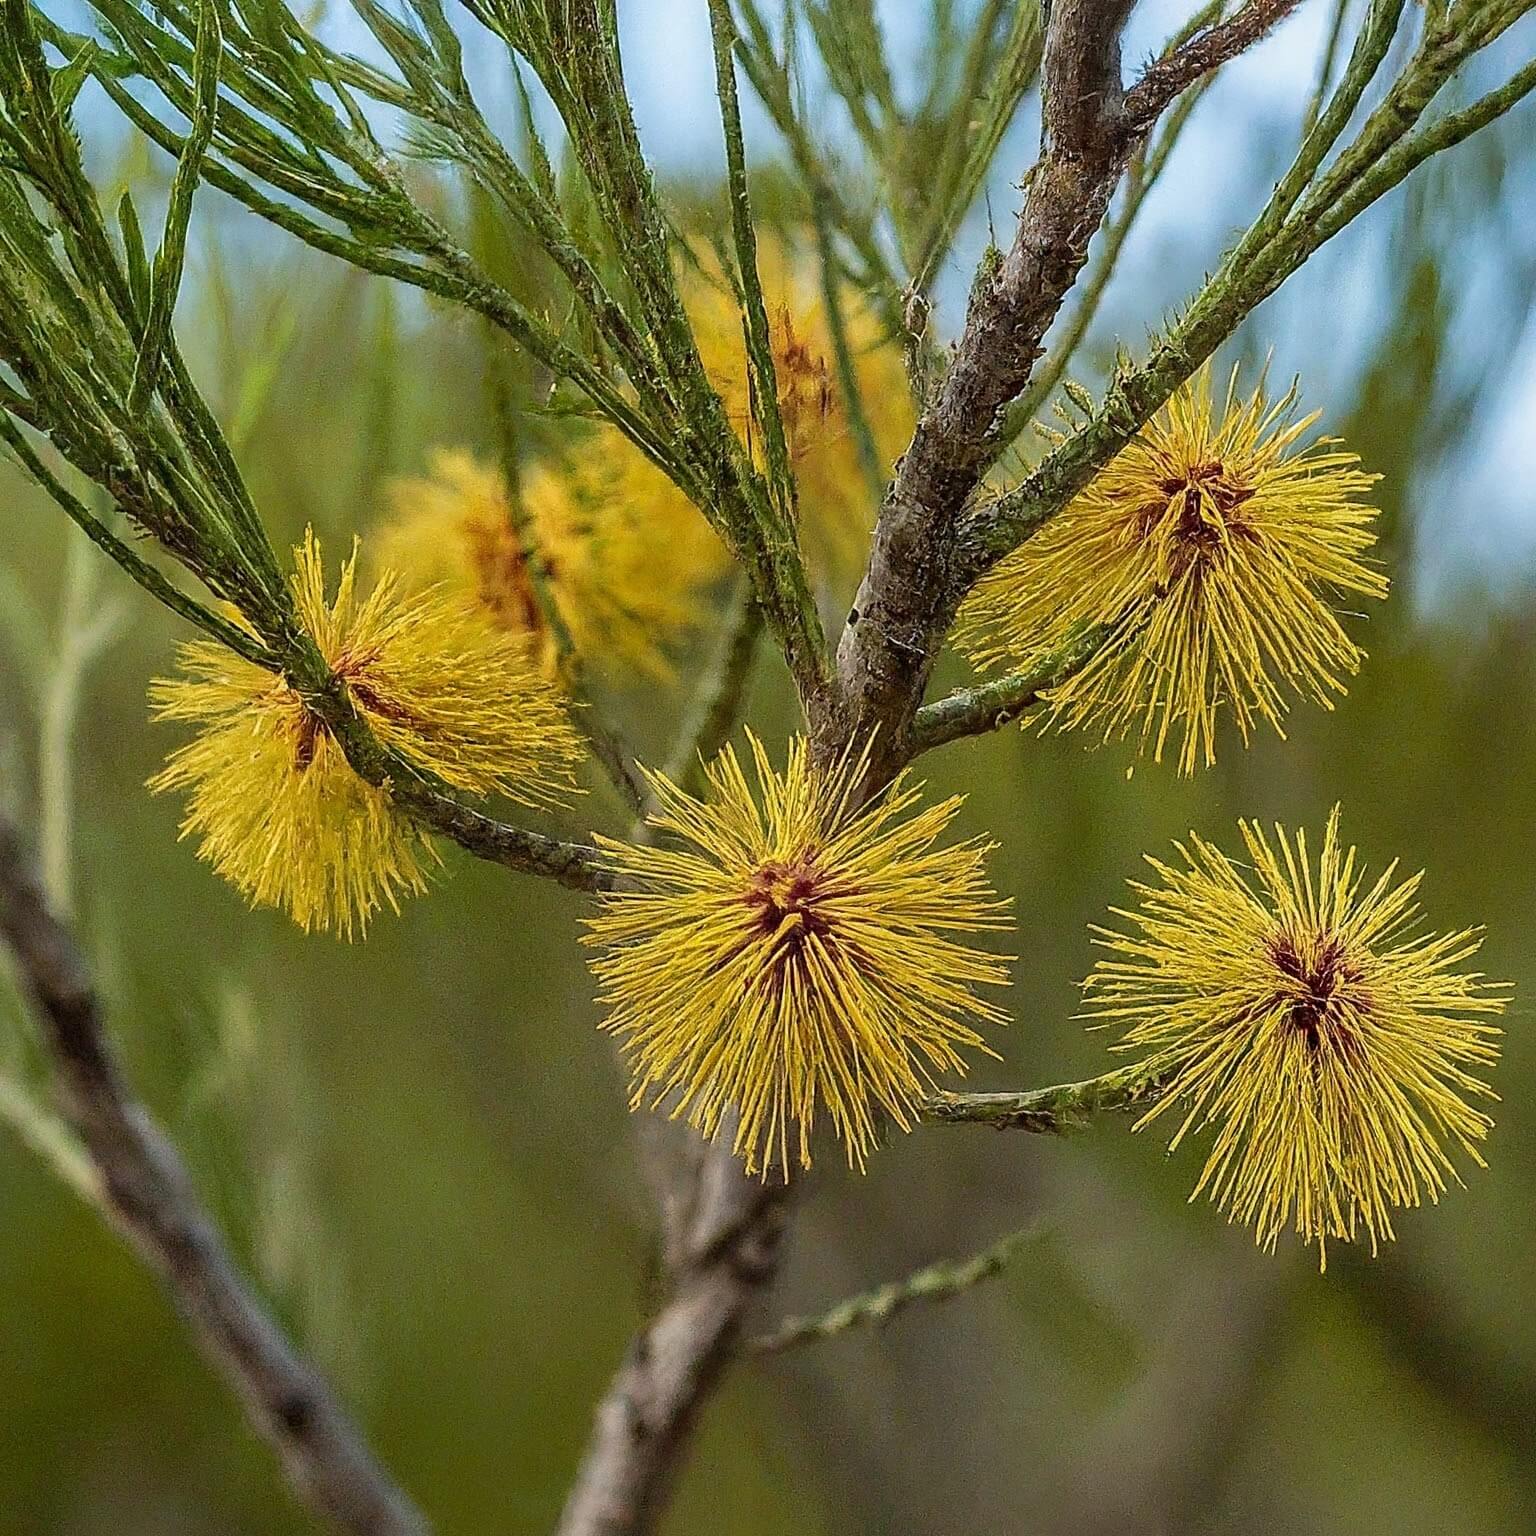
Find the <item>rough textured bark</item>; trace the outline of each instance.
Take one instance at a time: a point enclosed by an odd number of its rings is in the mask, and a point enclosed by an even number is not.
[[[146,1110],[133,1099],[112,1054],[84,962],[69,933],[50,911],[13,828],[0,821],[0,936],[10,948],[36,1013],[66,1113],[97,1176],[102,1206],[161,1279],[189,1325],[204,1355],[237,1394],[252,1423],[277,1450],[294,1490],[320,1515],[354,1536],[426,1536],[428,1524],[383,1470],[322,1377],[295,1349],[242,1276],[197,1197],[180,1157]]]
[[[708,1146],[695,1142],[686,1166],[669,1177],[663,1202],[670,1290],[667,1301],[631,1342],[628,1353],[597,1409],[593,1431],[557,1530],[557,1536],[641,1536],[655,1529],[686,1453],[696,1417],[737,1348],[750,1307],[778,1270],[788,1189],[748,1177],[726,1140]]]
[[[997,431],[1004,408],[1026,387],[1045,333],[1087,257],[1088,246],[1134,144],[1122,124],[1123,95],[1119,37],[1132,0],[1059,0],[1051,9],[1042,72],[1043,127],[1041,155],[1026,180],[1024,204],[1010,250],[983,263],[973,283],[964,331],[950,368],[922,416],[883,505],[867,570],[841,638],[837,659],[851,728],[861,735],[880,727],[875,776],[887,776],[905,759],[912,720],[960,598],[952,564],[959,518],[998,452]]]
[[[966,505],[997,457],[1004,410],[1026,387],[1042,351],[1044,336],[1087,259],[1088,248],[1125,166],[1168,104],[1189,84],[1251,44],[1293,8],[1298,0],[1254,0],[1228,23],[1202,31],[1149,69],[1128,94],[1121,76],[1120,35],[1133,0],[1057,0],[1050,9],[1042,73],[1042,143],[1040,156],[1024,183],[1024,202],[1013,243],[1005,256],[994,252],[975,275],[963,334],[949,369],[924,413],[882,506],[869,565],[841,637],[837,666],[846,708],[840,727],[861,736],[879,728],[872,772],[877,781],[890,776],[911,755],[911,725],[932,668],[965,591],[969,573],[957,557],[960,525]]]

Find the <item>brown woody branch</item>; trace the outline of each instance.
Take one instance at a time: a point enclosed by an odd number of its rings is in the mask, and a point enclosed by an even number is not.
[[[615,889],[619,882],[604,861],[600,850],[588,844],[563,841],[488,817],[454,797],[423,784],[397,781],[390,784],[392,796],[434,831],[446,836],[476,857],[515,871],[551,879],[567,888],[590,893]]]
[[[1168,106],[1192,84],[1252,46],[1296,7],[1298,0],[1251,0],[1229,19],[1202,29],[1179,47],[1151,64],[1124,99],[1123,117],[1129,131],[1145,135]]]
[[[323,1378],[295,1349],[239,1271],[193,1188],[179,1155],[144,1107],[134,1100],[111,1050],[86,967],[72,936],[51,913],[14,828],[0,820],[0,935],[14,956],[21,981],[36,1012],[64,1108],[94,1170],[103,1207],[165,1285],[208,1360],[235,1392],[253,1425],[276,1448],[293,1489],[315,1512],[355,1536],[426,1536],[427,1522],[382,1468]]]
[[[1056,0],[1049,17],[1042,74],[1042,148],[1024,186],[1025,198],[1011,250],[984,263],[974,281],[964,331],[948,372],[922,416],[882,508],[868,568],[841,638],[837,660],[845,707],[842,729],[863,736],[879,729],[872,772],[877,781],[889,777],[911,755],[911,725],[934,662],[965,590],[966,570],[956,556],[957,528],[967,503],[1002,449],[1004,410],[1026,387],[1043,349],[1043,338],[1082,267],[1120,175],[1164,109],[1185,87],[1253,42],[1299,3],[1295,0],[1251,0],[1231,21],[1202,31],[1157,64],[1126,94],[1121,78],[1120,37],[1132,0]]]
[[[750,1308],[778,1271],[788,1192],[784,1185],[747,1177],[725,1134],[711,1145],[693,1141],[691,1166],[670,1172],[663,1201],[670,1293],[658,1313],[634,1336],[625,1359],[596,1410],[594,1426],[555,1536],[645,1536],[655,1530],[689,1446],[697,1414],[737,1352]]]

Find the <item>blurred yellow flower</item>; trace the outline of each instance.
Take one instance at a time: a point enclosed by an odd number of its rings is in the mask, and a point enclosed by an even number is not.
[[[172,754],[150,787],[190,792],[182,834],[200,837],[200,853],[254,905],[283,907],[305,929],[330,929],[351,937],[384,904],[397,911],[400,895],[422,891],[431,849],[424,832],[395,807],[388,792],[357,778],[323,720],[286,678],[236,656],[213,641],[196,641],[180,648],[181,677],[157,680],[150,690],[156,718],[194,722],[199,734]],[[532,671],[522,645],[445,591],[405,596],[387,576],[364,598],[356,587],[356,553],[344,564],[336,596],[328,601],[321,552],[312,533],[295,553],[294,593],[299,616],[355,708],[381,744],[414,769],[474,795],[502,794],[528,805],[549,805],[571,790],[582,747],[555,692]]]
[[[724,549],[701,515],[672,483],[612,427],[598,427],[574,441],[564,462],[531,465],[521,485],[523,511],[551,599],[579,657],[585,663],[666,680],[672,675],[667,646],[702,619],[700,592],[723,569]],[[544,617],[501,472],[463,451],[438,451],[432,458],[429,476],[398,480],[391,488],[393,515],[376,537],[380,568],[395,571],[412,589],[441,582],[480,606],[500,628],[530,641],[546,669],[554,669],[557,650]]]
[[[1245,743],[1259,718],[1279,730],[1288,705],[1282,686],[1329,709],[1363,657],[1330,608],[1330,597],[1385,597],[1387,578],[1363,558],[1374,543],[1374,509],[1358,502],[1378,477],[1359,471],[1357,458],[1326,439],[1296,447],[1318,416],[1291,421],[1291,401],[1268,404],[1261,389],[1239,400],[1234,372],[1220,411],[1214,409],[1208,368],[1173,395],[1163,411],[1057,516],[985,577],[961,611],[956,643],[980,666],[1027,667],[1057,650],[1082,626],[1113,625],[1112,637],[1079,673],[1048,694],[1048,719],[1063,727],[1100,727],[1106,739],[1138,728],[1159,761],[1172,732],[1179,731],[1178,767],[1185,774],[1214,761],[1217,718],[1229,710]]]
[[[759,246],[759,268],[768,312],[780,410],[798,490],[802,538],[812,571],[824,580],[845,581],[861,568],[879,505],[861,465],[858,441],[838,376],[832,328],[815,271],[796,261],[786,244],[766,238]],[[888,334],[869,305],[848,289],[839,292],[839,305],[860,400],[882,478],[888,478],[898,455],[907,447],[915,424],[915,409],[900,346]],[[750,392],[740,306],[716,264],[706,260],[686,274],[685,301],[704,365],[743,441],[751,442]]]
[[[680,846],[642,847],[603,841],[613,864],[635,887],[606,896],[587,939],[606,951],[592,963],[608,1013],[605,1027],[622,1038],[633,1072],[633,1106],[672,1100],[672,1111],[713,1139],[734,1115],[733,1146],[751,1171],[788,1170],[792,1157],[809,1167],[813,1124],[822,1103],[853,1165],[863,1167],[882,1113],[906,1130],[935,1072],[964,1070],[958,1049],[983,1044],[970,1022],[1002,1024],[1006,1016],[973,988],[1007,983],[1004,961],[950,936],[1007,928],[1005,908],[985,883],[982,843],[935,846],[961,805],[957,797],[913,813],[919,791],[899,782],[867,807],[855,802],[862,762],[848,759],[828,771],[813,766],[805,740],[792,742],[785,771],[777,774],[754,736],[755,795],[730,747],[709,767],[707,798],[697,800],[661,775],[648,776],[660,807],[650,823]]]
[[[1314,866],[1303,834],[1276,829],[1273,843],[1257,825],[1240,823],[1255,879],[1204,839],[1179,846],[1183,869],[1148,858],[1161,884],[1136,884],[1141,910],[1121,913],[1138,932],[1096,931],[1115,958],[1101,960],[1085,983],[1086,1017],[1128,1027],[1120,1049],[1143,1050],[1168,1081],[1166,1092],[1140,1125],[1182,1107],[1175,1147],[1192,1128],[1214,1126],[1215,1140],[1192,1197],[1205,1192],[1235,1221],[1250,1225],[1267,1250],[1289,1224],[1326,1259],[1327,1239],[1354,1240],[1362,1227],[1373,1246],[1394,1236],[1390,1211],[1435,1200],[1457,1174],[1441,1142],[1452,1142],[1475,1161],[1492,1120],[1467,1101],[1492,1091],[1468,1070],[1496,1061],[1498,1028],[1481,1020],[1504,1009],[1503,988],[1459,967],[1481,947],[1473,930],[1438,936],[1417,933],[1419,875],[1394,884],[1395,863],[1367,888],[1353,848],[1341,850],[1335,807]]]

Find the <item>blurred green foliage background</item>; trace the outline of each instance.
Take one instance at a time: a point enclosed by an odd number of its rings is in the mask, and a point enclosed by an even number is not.
[[[668,1528],[675,1533],[1116,1532],[1528,1533],[1536,1500],[1536,1060],[1530,920],[1536,829],[1536,594],[1528,556],[1536,502],[1513,468],[1489,491],[1489,432],[1518,386],[1535,252],[1509,206],[1533,190],[1507,158],[1534,131],[1528,110],[1372,213],[1249,323],[1231,354],[1306,373],[1306,399],[1378,471],[1397,599],[1359,624],[1371,661],[1336,713],[1298,712],[1287,743],[1265,737],[1192,781],[1077,739],[1008,732],[928,759],[934,789],[967,791],[964,830],[996,837],[995,878],[1018,905],[1015,1023],[977,1086],[1026,1086],[1102,1070],[1106,1045],[1072,1020],[1095,921],[1150,852],[1193,826],[1231,847],[1239,813],[1319,825],[1336,799],[1367,859],[1429,869],[1424,901],[1436,927],[1487,923],[1486,970],[1516,982],[1491,1160],[1438,1209],[1407,1213],[1381,1256],[1338,1251],[1325,1277],[1290,1244],[1270,1258],[1187,1195],[1200,1158],[1108,1121],[1070,1142],[933,1127],[894,1143],[857,1179],[827,1157],[811,1184],[776,1307],[800,1312],[1024,1226],[1036,1233],[1004,1275],[958,1300],[738,1374],[711,1412]],[[650,1300],[651,1226],[612,1046],[600,1035],[577,937],[582,900],[446,851],[439,888],[351,948],[248,910],[175,838],[179,806],[142,788],[175,736],[146,722],[145,681],[167,667],[178,630],[8,468],[0,467],[0,787],[65,871],[137,1084],[178,1137],[250,1266],[368,1424],[380,1451],[445,1533],[538,1532],[553,1523],[598,1394]],[[24,1536],[275,1536],[305,1530],[262,1447],[195,1356],[166,1301],[121,1246],[14,1135],[0,1141],[0,1530]],[[334,540],[377,521],[390,476],[418,471],[439,444],[492,450],[481,335],[467,322],[291,246],[205,194],[179,326],[281,546],[311,523]],[[1166,214],[1132,245],[1100,331],[1133,345],[1191,285],[1271,176],[1269,122],[1211,101],[1249,150],[1216,178],[1195,149],[1172,167]],[[611,701],[651,760],[663,753],[675,702],[652,691]],[[791,726],[784,680],[769,662],[754,693],[754,720],[775,736]],[[61,671],[84,626],[106,619],[72,719]],[[115,144],[102,174],[163,186],[167,165]],[[717,189],[705,173],[677,184],[678,205],[709,209]],[[613,831],[619,813],[597,787],[577,813]],[[9,1069],[24,1076],[27,1050],[8,999]],[[963,242],[950,279],[961,293],[985,226]]]

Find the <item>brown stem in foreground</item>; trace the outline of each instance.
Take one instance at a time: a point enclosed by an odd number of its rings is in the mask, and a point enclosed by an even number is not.
[[[0,819],[0,935],[14,956],[20,980],[34,1008],[65,1111],[95,1172],[102,1206],[167,1288],[207,1359],[236,1393],[253,1425],[277,1450],[294,1491],[317,1513],[356,1536],[426,1536],[428,1523],[386,1474],[323,1378],[295,1349],[241,1274],[193,1189],[181,1157],[144,1107],[134,1100],[112,1053],[84,961],[71,935],[50,911],[14,828]]]
[[[686,1454],[697,1415],[738,1349],[749,1308],[777,1273],[786,1213],[787,1187],[747,1176],[730,1149],[728,1135],[713,1144],[692,1143],[694,1155],[663,1195],[670,1291],[659,1312],[634,1336],[624,1361],[597,1408],[594,1427],[556,1532],[558,1536],[643,1536],[655,1530]]]

